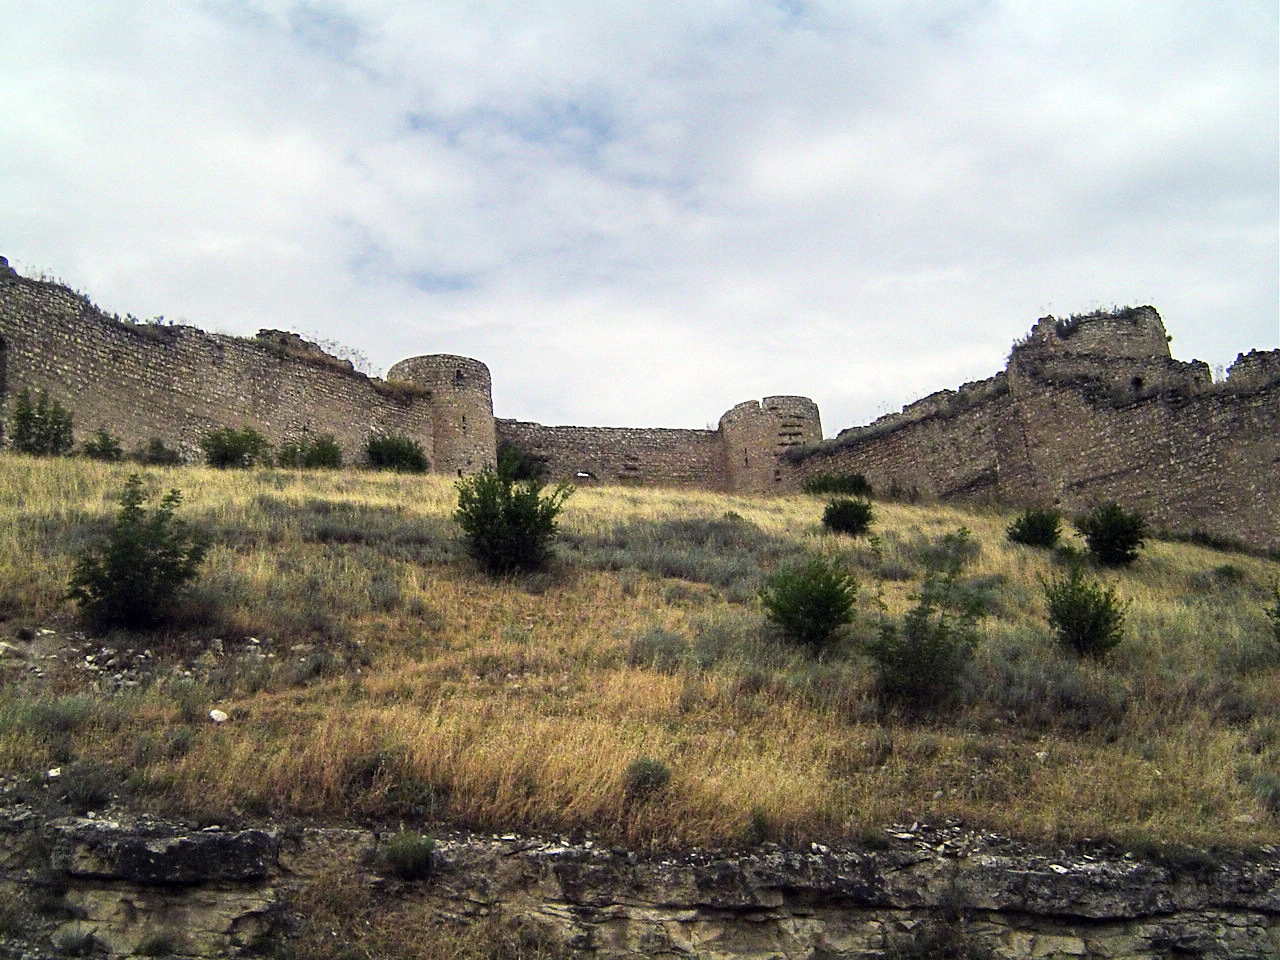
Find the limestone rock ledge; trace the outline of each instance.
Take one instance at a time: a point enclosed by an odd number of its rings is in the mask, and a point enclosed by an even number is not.
[[[375,897],[401,898],[442,921],[468,921],[497,911],[547,928],[585,957],[786,960],[885,957],[927,929],[945,928],[994,958],[1153,960],[1177,957],[1280,959],[1280,849],[1265,849],[1249,856],[1188,854],[1153,861],[1114,851],[1044,851],[995,836],[917,826],[891,831],[875,849],[761,847],[737,853],[694,851],[671,857],[649,857],[592,843],[529,838],[452,835],[438,840],[432,877],[409,884],[381,871],[376,831],[355,829],[201,829],[139,817],[43,818],[27,808],[0,809],[0,900],[29,907],[30,919],[13,912],[0,936],[0,957],[42,960],[91,946],[112,956],[169,955],[197,958],[258,956],[290,931],[293,900],[311,879],[339,867]]]

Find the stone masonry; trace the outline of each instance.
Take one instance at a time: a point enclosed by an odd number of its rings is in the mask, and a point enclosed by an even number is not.
[[[878,491],[896,490],[939,499],[986,499],[1024,505],[1054,505],[1073,513],[1111,499],[1143,512],[1158,529],[1243,541],[1261,549],[1280,550],[1280,351],[1254,351],[1237,359],[1224,382],[1214,383],[1205,363],[1172,360],[1164,327],[1154,308],[1142,307],[1061,321],[1044,317],[1012,351],[1006,370],[987,380],[937,393],[867,426],[844,431],[835,441],[804,449],[790,459],[790,485],[818,473],[863,473]]]
[[[1042,318],[1012,350],[1006,369],[986,380],[933,394],[897,412],[824,443],[818,408],[805,397],[773,397],[737,404],[711,430],[553,426],[493,417],[490,371],[479,360],[438,354],[411,358],[392,366],[386,381],[365,376],[294,334],[264,330],[255,338],[224,337],[189,327],[120,321],[62,285],[20,277],[0,256],[0,402],[7,408],[22,389],[45,390],[73,413],[79,439],[105,428],[131,449],[158,438],[196,461],[202,434],[222,426],[253,426],[275,444],[328,433],[339,441],[347,463],[360,463],[370,433],[397,434],[419,442],[435,471],[461,476],[495,462],[498,443],[512,442],[547,462],[551,480],[679,485],[734,492],[790,492],[815,473],[863,473],[879,492],[899,491],[939,499],[989,499],[1020,505],[1055,505],[1072,512],[1108,499],[1145,512],[1157,528],[1239,540],[1263,549],[1280,550],[1280,351],[1253,351],[1238,358],[1223,382],[1215,383],[1205,363],[1173,360],[1162,320],[1152,307],[1130,308],[1065,319]]]

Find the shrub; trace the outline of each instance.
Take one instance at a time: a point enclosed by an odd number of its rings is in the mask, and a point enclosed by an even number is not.
[[[224,427],[203,435],[199,442],[208,465],[213,467],[243,469],[268,460],[269,445],[265,437],[252,427],[235,428]]]
[[[375,469],[411,473],[424,473],[430,468],[424,451],[418,442],[402,436],[394,435],[372,434],[366,442],[366,451],[369,465]]]
[[[11,440],[13,449],[18,452],[38,456],[56,456],[68,454],[74,446],[72,416],[58,401],[50,399],[47,391],[43,390],[33,399],[30,389],[23,389],[16,398],[11,421]]]
[[[1056,546],[1058,541],[1062,516],[1058,510],[1050,508],[1029,508],[1022,513],[1007,527],[1006,534],[1008,541],[1029,546],[1050,549]]]
[[[179,451],[166,445],[160,438],[151,438],[145,446],[140,447],[132,453],[132,459],[141,464],[163,466],[174,466],[183,463],[183,457]]]
[[[946,705],[957,693],[964,669],[978,643],[977,621],[984,615],[985,598],[961,582],[960,573],[976,552],[968,530],[963,528],[948,535],[925,557],[928,570],[912,609],[898,623],[886,616],[881,619],[877,636],[865,646],[876,667],[878,692],[883,699],[898,706],[913,708]]]
[[[881,956],[886,960],[993,960],[994,954],[973,936],[959,917],[949,917],[920,924],[908,932],[894,935]]]
[[[82,446],[82,454],[88,458],[107,462],[118,462],[124,460],[124,453],[119,439],[111,434],[105,428],[99,428],[90,440],[84,442]]]
[[[436,844],[433,838],[408,831],[401,830],[387,841],[381,852],[383,860],[394,875],[403,880],[414,881],[428,878],[435,872],[437,856]]]
[[[1090,555],[1101,565],[1115,567],[1126,566],[1135,561],[1146,536],[1146,525],[1143,516],[1137,512],[1127,512],[1115,502],[1109,502],[1076,519],[1075,524],[1087,543]]]
[[[121,509],[106,539],[79,555],[70,578],[67,598],[76,602],[88,619],[98,626],[149,627],[166,617],[178,591],[195,577],[208,549],[207,539],[173,518],[182,496],[177,489],[170,490],[150,514],[142,507],[145,500],[140,476],[130,475],[120,498]]]
[[[858,588],[857,582],[838,561],[814,557],[799,565],[785,568],[770,577],[760,595],[762,604],[769,619],[794,640],[816,651],[830,644],[837,630],[853,621],[853,608]]]
[[[557,518],[573,488],[562,483],[544,496],[542,484],[537,480],[517,481],[499,470],[487,467],[477,475],[457,481],[458,505],[453,517],[463,531],[468,553],[482,565],[488,573],[495,576],[541,569],[550,559],[552,541],[558,530]]]
[[[1085,577],[1081,564],[1072,564],[1066,577],[1042,582],[1049,622],[1059,645],[1080,655],[1100,657],[1122,640],[1125,604],[1118,599],[1113,588]]]
[[[342,466],[342,450],[335,437],[331,433],[313,437],[305,437],[300,440],[287,442],[281,445],[277,458],[280,467],[309,469],[326,468],[336,469]]]
[[[630,800],[645,799],[665,789],[669,783],[672,775],[669,766],[660,760],[648,757],[640,757],[630,763],[624,774],[624,794]]]
[[[873,493],[872,487],[863,474],[840,474],[823,473],[804,478],[801,484],[802,492],[808,494],[840,494],[861,498],[870,498]]]
[[[857,536],[864,535],[868,531],[873,518],[873,509],[869,500],[841,498],[832,500],[824,510],[822,521],[825,527],[834,532]]]

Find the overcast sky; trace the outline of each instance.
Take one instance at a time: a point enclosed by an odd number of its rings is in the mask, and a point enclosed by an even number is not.
[[[1011,343],[1043,315],[1149,302],[1163,314],[1175,357],[1228,365],[1240,351],[1275,348],[1280,337],[1280,123],[1276,0],[811,0],[318,0],[314,2],[78,0],[0,0],[0,250],[22,274],[52,273],[109,310],[249,336],[262,327],[288,328],[361,350],[379,373],[407,355],[456,352],[491,367],[497,415],[554,424],[705,427],[736,402],[781,393],[814,397],[827,435],[1002,368]]]

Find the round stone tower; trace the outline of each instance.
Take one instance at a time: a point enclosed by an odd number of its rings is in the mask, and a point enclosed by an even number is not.
[[[387,379],[405,381],[428,392],[433,416],[434,459],[431,465],[433,471],[459,475],[471,474],[496,463],[496,442],[490,373],[486,365],[474,359],[449,355],[427,355],[403,360],[388,370]]]
[[[726,486],[730,492],[764,492],[781,489],[787,475],[779,458],[788,448],[819,442],[823,438],[818,407],[810,398],[795,396],[776,396],[738,404],[722,416],[718,425],[724,449]]]

